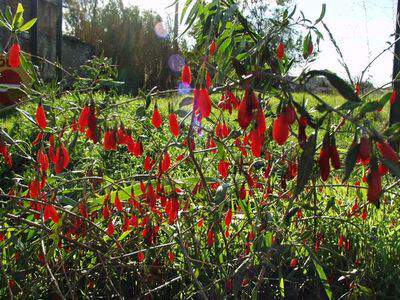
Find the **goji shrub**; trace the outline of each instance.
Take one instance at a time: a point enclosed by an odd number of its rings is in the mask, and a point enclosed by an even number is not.
[[[318,55],[318,41],[322,35],[318,29],[325,11],[314,23],[286,9],[275,21],[276,26],[266,33],[257,32],[235,2],[214,0],[208,3],[193,1],[187,20],[197,37],[196,52],[198,57],[186,62],[179,79],[190,92],[181,100],[163,104],[165,92],[153,90],[134,99],[117,96],[110,88],[119,84],[113,79],[114,72],[107,60],[93,59],[85,68],[87,79],[72,75],[75,82],[69,91],[44,83],[29,62],[29,55],[21,52],[15,33],[29,29],[33,22],[22,25],[22,7],[18,8],[15,22],[3,21],[12,32],[12,43],[8,50],[9,65],[16,68],[22,63],[35,83],[24,90],[33,106],[22,109],[23,101],[0,112],[16,109],[26,124],[13,126],[30,129],[26,135],[9,128],[0,132],[0,150],[4,177],[1,188],[0,238],[2,279],[0,294],[28,298],[96,298],[100,297],[141,298],[221,298],[225,297],[284,298],[398,295],[398,226],[395,214],[400,160],[390,144],[399,137],[398,126],[383,128],[370,120],[385,104],[396,102],[396,92],[389,92],[372,101],[362,95],[359,84],[348,82],[328,71],[312,70],[307,66],[297,79],[288,75],[295,63],[285,49],[283,31],[299,25],[307,31],[302,51],[305,65]],[[306,81],[315,76],[324,76],[343,100],[339,106],[334,106],[312,91],[307,90]],[[293,94],[293,86],[304,89],[314,102],[310,104]]]

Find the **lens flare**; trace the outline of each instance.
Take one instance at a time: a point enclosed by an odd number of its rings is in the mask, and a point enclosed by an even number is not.
[[[163,23],[161,22],[155,23],[154,30],[157,36],[164,39],[165,38],[167,38],[168,34],[168,32],[166,28],[165,28]]]
[[[178,86],[178,93],[181,95],[185,95],[190,94],[192,89],[191,89],[190,85],[186,84],[187,83],[180,82]]]
[[[174,54],[172,55],[171,55],[168,61],[169,68],[174,72],[176,73],[180,73],[185,64],[185,59],[181,56],[178,54]]]

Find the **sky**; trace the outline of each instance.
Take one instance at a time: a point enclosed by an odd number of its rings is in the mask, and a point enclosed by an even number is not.
[[[298,0],[294,1],[299,9],[304,12],[305,16],[315,20],[320,14],[322,3],[326,3],[327,7],[324,20],[333,34],[339,45],[344,55],[345,60],[353,77],[358,77],[362,71],[374,57],[387,47],[387,43],[394,39],[390,36],[394,33],[395,25],[395,13],[397,2],[396,0]],[[324,33],[325,40],[321,42],[320,47],[321,52],[317,60],[312,64],[312,68],[317,69],[329,69],[343,76],[345,75],[343,68],[339,63],[337,54],[326,33]],[[375,85],[380,85],[390,81],[392,74],[393,53],[388,51],[375,62],[366,74],[367,78],[371,80]],[[157,12],[165,19],[168,15],[172,17],[174,11],[174,7],[166,8],[173,3],[173,0],[124,0],[126,5],[137,5],[143,9],[151,9]],[[182,7],[184,1],[180,0]],[[263,0],[271,2],[272,0]]]

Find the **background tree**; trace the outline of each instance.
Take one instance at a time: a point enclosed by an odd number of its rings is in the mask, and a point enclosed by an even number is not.
[[[166,33],[172,33],[171,27],[165,21],[162,35],[158,36],[155,32],[155,25],[163,21],[160,16],[151,11],[140,11],[137,6],[124,6],[121,0],[111,0],[106,3],[98,3],[98,1],[76,0],[68,0],[65,18],[67,25],[67,31],[72,35],[92,45],[96,55],[104,55],[113,59],[118,66],[119,75],[118,80],[125,81],[125,91],[137,92],[139,88],[151,88],[157,85],[161,90],[174,86],[174,75],[168,67],[168,59],[174,52],[173,48],[172,35]]]

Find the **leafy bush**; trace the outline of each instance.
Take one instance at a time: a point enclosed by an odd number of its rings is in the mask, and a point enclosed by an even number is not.
[[[234,1],[215,1],[209,2],[195,1],[186,7],[188,24],[193,25],[199,42],[195,52],[200,56],[182,70],[182,84],[190,93],[180,96],[155,89],[136,98],[116,94],[115,69],[106,58],[96,58],[83,67],[86,78],[76,76],[71,90],[63,91],[58,86],[43,83],[24,55],[21,61],[34,80],[34,85],[24,90],[30,100],[0,110],[3,118],[0,149],[5,162],[1,167],[0,237],[2,273],[0,296],[12,295],[22,298],[98,298],[102,297],[209,298],[282,298],[397,297],[399,293],[398,187],[399,159],[388,143],[398,139],[398,125],[386,126],[384,116],[391,102],[398,101],[394,92],[368,97],[331,72],[305,69],[297,79],[287,76],[293,63],[284,50],[284,41],[278,42],[281,28],[301,25],[310,30],[303,48],[305,64],[317,54],[313,49],[311,36],[321,36],[317,28],[324,14],[314,23],[286,10],[273,21],[277,29],[268,33],[273,37],[256,35]],[[291,86],[304,86],[308,78],[323,75],[337,91],[337,96],[323,96],[312,93],[292,94]]]

